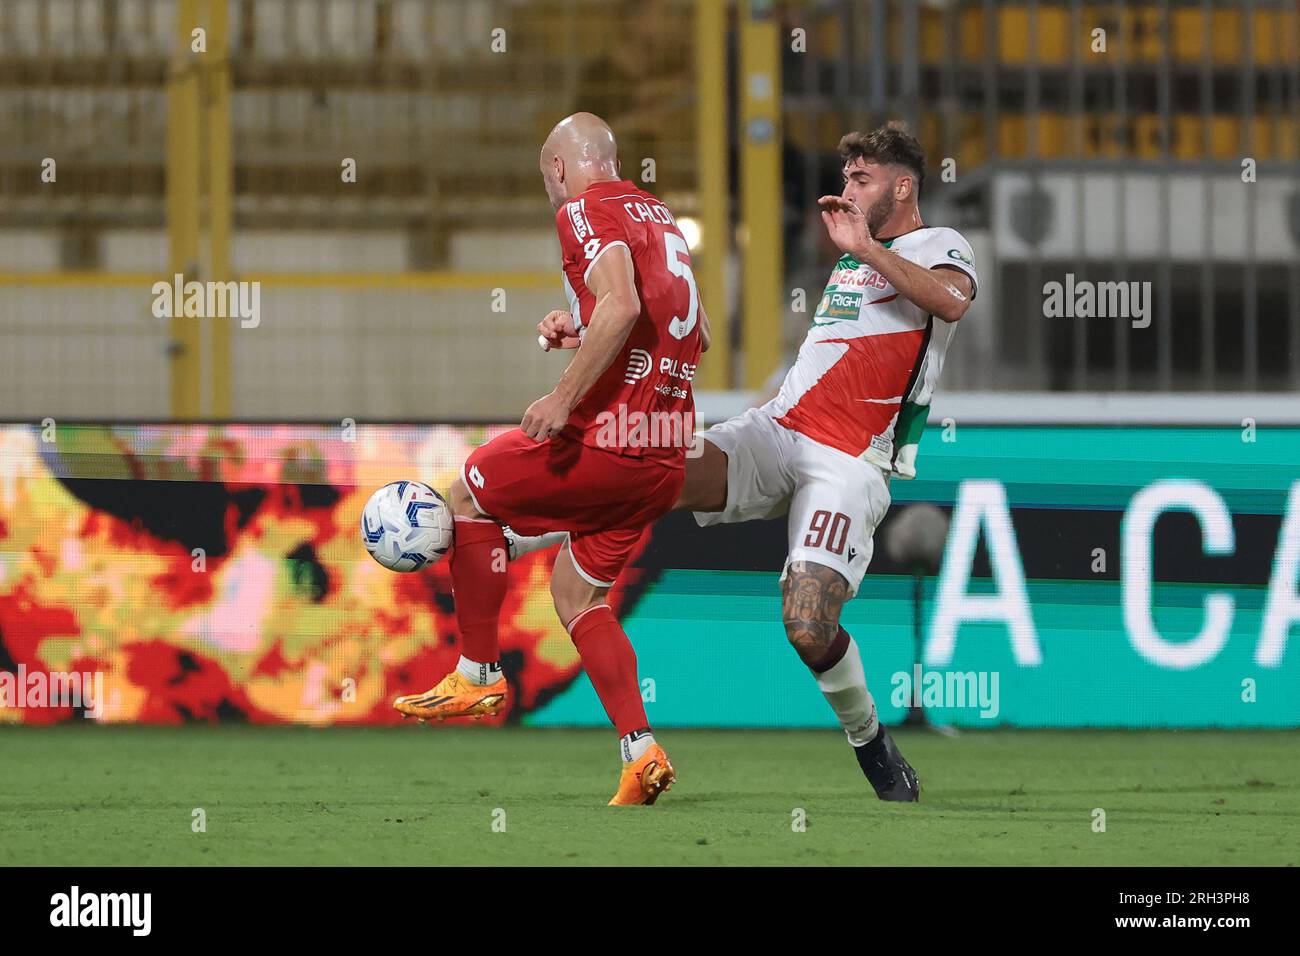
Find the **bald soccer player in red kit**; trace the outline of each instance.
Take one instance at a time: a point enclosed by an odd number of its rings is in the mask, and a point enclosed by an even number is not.
[[[676,774],[662,746],[653,738],[643,706],[633,647],[605,598],[647,527],[671,508],[682,490],[686,452],[695,432],[692,378],[710,338],[684,239],[666,205],[621,176],[614,134],[598,116],[578,112],[557,124],[541,150],[540,170],[556,217],[569,310],[550,312],[539,326],[545,347],[577,350],[554,390],[529,406],[519,427],[474,450],[448,497],[455,518],[450,567],[463,652],[458,666],[430,691],[397,698],[395,708],[422,720],[497,714],[505,707],[508,688],[499,664],[498,623],[506,592],[507,533],[530,536],[567,531],[550,580],[555,608],[575,644],[589,678],[619,736],[624,769],[611,805],[652,804],[672,783]]]

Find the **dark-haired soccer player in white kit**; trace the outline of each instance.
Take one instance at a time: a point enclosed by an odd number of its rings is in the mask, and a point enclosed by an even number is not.
[[[839,623],[843,603],[856,594],[872,554],[874,532],[890,505],[889,478],[914,478],[917,445],[950,339],[977,292],[971,245],[956,230],[924,226],[917,203],[924,175],[924,154],[917,140],[900,130],[887,126],[867,134],[849,133],[840,142],[845,184],[842,194],[819,199],[827,232],[841,252],[799,354],[775,399],[705,431],[702,456],[688,461],[686,481],[676,508],[694,511],[701,526],[788,515],[789,553],[782,577],[785,634],[837,715],[861,767],[881,800],[916,801],[919,795],[918,778],[878,720],[856,643]]]

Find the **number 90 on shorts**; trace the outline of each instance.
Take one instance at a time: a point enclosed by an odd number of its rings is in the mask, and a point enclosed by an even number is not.
[[[833,568],[843,575],[855,594],[872,557],[874,532],[891,503],[887,476],[880,467],[815,441],[778,423],[762,409],[752,409],[710,429],[702,436],[727,454],[727,502],[723,512],[696,513],[696,521],[703,526],[788,515],[788,556],[781,580],[792,561],[808,561]]]

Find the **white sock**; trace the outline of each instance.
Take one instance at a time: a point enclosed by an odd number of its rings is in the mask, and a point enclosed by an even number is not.
[[[502,675],[501,667],[499,662],[484,663],[472,661],[462,655],[457,666],[458,673],[473,684],[480,686],[487,686],[501,679]]]
[[[627,734],[620,738],[620,749],[624,763],[632,763],[641,757],[655,742],[654,735],[648,730]]]
[[[515,560],[529,553],[560,544],[565,538],[568,533],[564,531],[550,532],[535,536],[521,536],[508,527],[503,525],[502,529],[508,545],[509,560]]]
[[[825,671],[814,674],[817,684],[836,715],[852,746],[863,746],[875,738],[879,726],[874,701],[866,685],[864,670],[856,643],[851,637],[844,656],[837,664]]]

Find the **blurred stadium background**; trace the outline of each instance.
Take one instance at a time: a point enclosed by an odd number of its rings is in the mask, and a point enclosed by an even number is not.
[[[698,225],[697,270],[712,315],[727,317],[732,332],[702,372],[706,389],[759,389],[803,335],[788,292],[801,287],[816,302],[829,261],[812,203],[837,185],[836,141],[844,131],[899,119],[920,136],[931,161],[926,217],[965,231],[977,251],[985,287],[945,373],[945,390],[1291,391],[1300,385],[1300,89],[1297,11],[1294,2],[692,2],[657,0],[10,0],[0,5],[0,306],[6,319],[0,402],[11,417],[362,419],[509,418],[553,381],[553,362],[527,349],[526,320],[557,301],[556,246],[535,160],[541,139],[556,119],[580,107],[605,115],[621,137],[625,169]],[[261,279],[266,322],[256,331],[154,319],[143,287],[178,271],[193,279]],[[1042,282],[1069,270],[1080,278],[1154,281],[1157,317],[1149,334],[1136,335],[1121,322],[1041,321]],[[481,357],[509,346],[509,375]],[[1258,161],[1258,184],[1242,185],[1241,161]],[[193,24],[207,29],[206,54],[191,51]],[[1094,28],[1106,30],[1107,53],[1092,52]],[[45,158],[56,161],[57,182],[41,182]],[[356,160],[356,182],[340,175],[344,159]],[[493,289],[505,290],[506,311],[494,311]]]
[[[119,678],[115,719],[389,720],[385,699],[442,671],[455,647],[425,645],[451,621],[445,569],[413,583],[366,565],[353,524],[368,491],[383,481],[418,476],[444,487],[467,450],[552,387],[560,365],[533,345],[535,321],[562,301],[552,217],[537,171],[538,146],[554,122],[578,108],[604,115],[621,139],[624,173],[661,196],[692,231],[697,276],[718,340],[698,379],[701,415],[711,423],[761,397],[796,350],[833,259],[814,210],[816,196],[839,189],[836,144],[843,132],[899,120],[919,136],[930,158],[923,214],[968,236],[983,281],[948,359],[917,483],[894,482],[896,500],[956,505],[964,483],[995,482],[1009,503],[1047,666],[1036,670],[1009,655],[1005,622],[962,625],[991,637],[952,666],[1007,671],[1001,720],[1019,724],[1297,725],[1297,656],[1256,652],[1270,579],[1294,587],[1280,544],[1300,451],[1300,9],[1292,2],[994,2],[575,0],[4,0],[0,12],[0,400],[3,413],[0,666],[102,668]],[[815,687],[791,688],[792,701],[693,700],[681,651],[725,659],[727,638],[759,645],[751,677],[798,683],[778,622],[779,528],[697,535],[675,517],[665,522],[624,594],[645,673],[680,681],[661,712],[676,723],[827,724]],[[1204,588],[1230,590],[1239,610],[1217,668],[1156,664],[1129,629],[1120,557],[1134,495],[1167,478],[1210,484],[1231,513],[1170,518],[1153,571],[1169,641],[1190,640],[1202,626]],[[533,652],[557,637],[540,562],[527,563],[513,640],[526,703],[558,723],[603,721],[590,689],[573,685],[577,657]],[[911,577],[879,550],[872,579],[849,617],[891,650],[867,670],[877,688],[912,660]],[[1042,284],[1070,274],[1092,281],[1151,281],[1155,308],[1147,330],[1118,319],[1045,319]],[[153,316],[151,284],[173,276],[261,283],[260,324]],[[1253,675],[1279,692],[1242,712],[1239,682]],[[994,580],[985,544],[968,556],[976,592]],[[950,420],[973,441],[948,442],[937,423]],[[341,689],[350,674],[361,689],[356,711]],[[193,548],[213,562],[195,585]],[[705,627],[722,643],[711,651],[694,644]],[[1120,680],[1131,707],[1105,694]],[[203,688],[175,693],[177,675]],[[1202,527],[1217,541],[1203,558]]]

